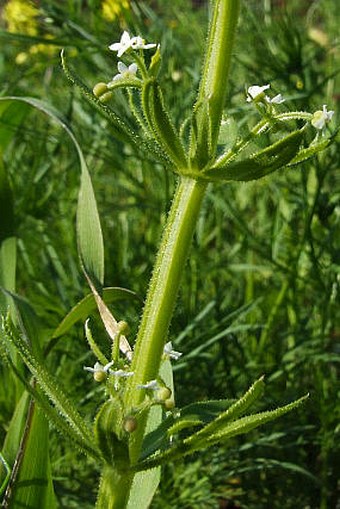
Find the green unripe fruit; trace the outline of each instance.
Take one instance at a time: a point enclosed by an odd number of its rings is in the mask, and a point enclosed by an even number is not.
[[[109,101],[112,97],[113,96],[113,92],[109,90],[109,89],[106,83],[100,82],[95,85],[93,89],[93,94],[101,101],[99,102],[105,103]]]
[[[119,333],[124,335],[127,336],[129,334],[130,330],[130,328],[126,321],[119,321],[118,323]]]
[[[96,382],[100,383],[106,380],[107,376],[107,373],[105,371],[101,370],[94,372],[93,377]]]
[[[109,91],[99,97],[100,102],[105,103],[109,102],[113,96],[113,92]]]
[[[133,416],[126,416],[123,422],[123,428],[127,433],[131,433],[135,431],[137,428],[138,424],[137,419]]]
[[[107,92],[108,92],[108,88],[106,83],[100,82],[96,84],[93,89],[93,94],[98,98]]]
[[[164,401],[170,398],[172,393],[171,389],[167,387],[161,387],[156,393],[156,398],[162,401]]]
[[[175,407],[175,403],[173,398],[169,398],[164,401],[164,406],[166,410],[171,410]]]

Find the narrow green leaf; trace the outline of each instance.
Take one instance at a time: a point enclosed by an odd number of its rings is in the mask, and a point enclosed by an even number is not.
[[[239,161],[233,161],[222,167],[213,167],[201,173],[210,180],[222,180],[249,181],[259,179],[287,165],[296,155],[299,149],[303,137],[304,129],[297,130],[271,145],[265,149],[254,154],[249,158]]]
[[[142,94],[142,98],[143,110],[151,131],[156,139],[164,149],[170,158],[179,169],[187,167],[186,155],[183,146],[167,111],[165,107],[164,101],[161,89],[159,85],[153,78],[144,83]]]
[[[24,392],[16,406],[15,411],[8,427],[1,453],[7,464],[12,467],[14,464],[16,455],[19,448],[21,439],[25,425],[29,399],[27,392]],[[0,483],[3,483],[7,474],[4,464],[0,463]]]
[[[192,427],[201,426],[210,422],[214,419],[234,403],[234,400],[210,400],[191,404],[176,411],[175,415],[173,414],[168,415],[154,431],[146,435],[144,440],[140,459],[143,460],[150,456],[160,449],[165,449],[169,444],[169,440],[172,435],[176,434],[182,430]]]
[[[39,408],[38,409],[32,401],[31,403],[28,412],[24,434],[16,458],[15,464],[4,497],[2,505],[3,509],[15,509],[19,507],[34,508],[40,507],[52,509],[56,508],[56,503],[53,489],[50,463],[49,456],[49,435],[48,424],[45,417]]]
[[[209,163],[213,155],[212,138],[212,123],[210,111],[210,102],[206,97],[195,106],[192,119],[191,140],[191,168],[199,170],[203,170],[205,166]]]
[[[191,438],[197,437],[197,439],[207,439],[214,433],[223,427],[228,423],[244,413],[252,404],[260,398],[264,390],[264,377],[262,377],[254,383],[242,397],[229,407],[229,408],[201,430],[194,434]]]
[[[126,470],[129,465],[129,458],[128,445],[126,437],[123,437],[123,420],[124,416],[122,403],[119,397],[111,398],[104,403],[101,408],[96,417],[94,429],[94,434],[98,447],[107,463],[114,466],[119,470]]]
[[[92,334],[91,330],[89,326],[89,319],[87,319],[85,323],[85,335],[90,348],[98,361],[103,365],[101,366],[106,366],[109,362],[109,360],[103,353],[100,348],[95,341]]]
[[[183,458],[185,456],[227,440],[235,436],[246,433],[264,424],[280,417],[301,405],[310,395],[307,395],[287,405],[276,409],[272,411],[267,411],[240,418],[234,421],[221,423],[221,427],[213,432],[210,436],[206,434],[203,435],[200,431],[183,440],[179,441],[163,452],[158,453],[142,462],[136,466],[136,470],[150,469],[165,463]]]
[[[16,237],[7,237],[0,245],[0,286],[12,293],[15,289],[16,271],[17,250],[16,241]],[[8,308],[11,304],[11,298],[4,293],[0,291],[0,313],[3,314],[7,311]]]
[[[21,395],[23,386],[29,394],[37,401],[49,419],[64,435],[78,445],[80,449],[93,455],[93,447],[89,446],[83,439],[81,435],[73,428],[71,423],[63,419],[60,414],[50,403],[48,399],[40,392],[36,390],[34,386],[24,375],[13,352],[18,354],[18,349],[12,342],[8,342],[8,337],[11,333],[7,329],[7,337],[5,327],[0,328],[0,338],[2,347],[1,352],[5,362],[11,369],[4,371],[15,375]],[[16,319],[26,346],[31,345],[33,355],[42,365],[44,361],[42,356],[40,344],[40,332],[39,323],[34,311],[26,300],[9,292],[5,292],[11,299],[14,306]],[[30,338],[34,338],[32,345]]]
[[[238,435],[246,433],[255,428],[280,417],[301,405],[310,395],[307,395],[289,404],[271,411],[267,411],[244,417],[228,424],[224,429],[222,428],[212,435],[204,440],[204,446],[210,446]],[[190,437],[191,444],[194,444],[194,451],[199,443],[195,443],[194,437]],[[203,445],[200,440],[201,447]]]
[[[1,453],[0,454],[0,483],[1,481],[0,488],[0,496],[1,498],[6,488],[10,478],[11,473],[11,469],[10,467]]]
[[[4,345],[0,341],[0,347],[2,356],[5,362],[13,372],[27,392],[38,404],[48,419],[63,436],[79,448],[79,450],[90,455],[97,460],[100,456],[100,452],[94,447],[93,443],[89,443],[84,441],[79,433],[72,427],[68,421],[64,419],[60,413],[52,406],[50,401],[44,393],[36,388],[35,384],[32,384],[31,381],[24,377],[12,361],[9,351],[4,357]],[[18,425],[19,420],[16,424]]]
[[[201,402],[191,404],[181,409],[172,426],[170,426],[167,432],[169,436],[177,433],[181,430],[194,426],[207,424],[211,422],[220,415],[224,415],[220,412],[224,412],[234,404],[234,400],[227,400],[212,400]]]
[[[288,166],[294,166],[309,159],[318,153],[324,150],[331,145],[335,138],[335,133],[332,137],[328,138],[323,138],[317,137],[314,142],[313,142],[306,148],[299,150],[295,157],[289,162]]]
[[[14,219],[13,198],[12,191],[10,187],[6,172],[3,166],[1,151],[0,152],[0,219],[0,245],[6,238],[14,236]]]
[[[15,334],[9,325],[7,320],[3,322],[3,330],[7,341],[15,347],[22,359],[38,382],[41,388],[53,403],[57,410],[62,414],[69,424],[78,434],[81,439],[87,444],[91,444],[93,440],[92,433],[74,405],[63,392],[60,387],[60,383],[47,371],[45,367],[34,355],[29,349],[25,340],[21,338],[20,334]]]
[[[80,256],[86,272],[90,275],[92,280],[102,284],[104,275],[104,252],[102,235],[97,207],[90,176],[87,167],[82,151],[73,133],[59,113],[56,109],[42,101],[31,97],[0,97],[0,102],[13,102],[18,101],[32,106],[45,114],[65,130],[72,141],[77,151],[80,163],[81,171],[81,181],[78,204],[77,223],[77,228],[79,251]]]
[[[134,146],[136,150],[141,151],[149,157],[151,153],[155,159],[164,165],[169,166],[171,162],[161,149],[158,144],[149,138],[143,138],[127,126],[125,122],[108,106],[102,103],[93,93],[81,80],[68,65],[66,61],[65,52],[61,53],[62,63],[65,74],[69,81],[76,86],[95,109],[108,120],[111,129],[115,138]]]
[[[102,233],[98,211],[95,197],[90,176],[87,169],[86,165],[82,164],[81,182],[78,200],[77,215],[77,235],[79,255],[85,271],[96,285],[102,285],[104,280],[104,249]]]
[[[156,51],[151,58],[150,67],[149,65],[148,74],[153,77],[157,78],[161,65],[161,53],[160,46],[158,46],[156,50]]]
[[[104,104],[95,96],[90,88],[89,89],[69,66],[66,60],[65,52],[64,49],[61,53],[61,60],[63,69],[68,80],[79,89],[92,106],[93,106],[109,121],[110,125],[114,132],[115,137],[130,144],[136,145],[138,142],[138,135],[132,131],[120,117],[109,107]]]

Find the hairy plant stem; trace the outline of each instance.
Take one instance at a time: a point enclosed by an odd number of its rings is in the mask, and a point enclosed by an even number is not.
[[[96,503],[96,509],[123,509],[127,506],[133,475],[131,472],[120,472],[110,465],[105,465],[102,472],[98,495]]]
[[[138,385],[145,384],[158,376],[165,343],[178,292],[182,274],[184,270],[201,205],[207,186],[206,182],[182,176],[179,182],[169,214],[156,260],[137,337],[131,368],[134,374],[128,381],[124,396],[123,405],[126,413],[132,412],[142,404],[145,398],[145,389],[138,389]],[[200,87],[198,92],[197,103],[208,101],[208,110],[203,109],[196,121],[198,134],[192,137],[190,152],[199,154],[200,157],[193,156],[197,161],[196,170],[201,171],[210,157],[214,158],[224,103],[233,44],[239,9],[240,0],[214,0],[214,11],[210,25],[206,54]],[[138,415],[138,427],[129,438],[129,454],[132,465],[138,462],[147,423],[147,411]],[[130,474],[121,487],[116,485],[124,504],[132,487],[133,476]],[[206,133],[210,138],[208,145],[210,156],[204,155],[207,146]],[[125,505],[116,505],[108,507],[122,509]]]
[[[136,386],[147,382],[157,377],[170,322],[174,308],[182,273],[184,269],[201,204],[207,185],[203,182],[184,177],[179,182],[170,211],[155,264],[153,273],[136,342],[136,346],[131,368],[135,375],[130,379],[125,398],[125,409],[136,407],[141,404],[145,396],[145,390],[136,390]],[[131,438],[130,456],[133,463],[138,459],[144,432],[146,417],[145,415],[144,422],[138,422],[138,428]]]

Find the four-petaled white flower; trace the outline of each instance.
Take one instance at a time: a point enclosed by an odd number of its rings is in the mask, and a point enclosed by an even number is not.
[[[113,364],[113,360],[104,366],[101,363],[97,362],[95,363],[93,368],[84,366],[84,370],[88,371],[93,373],[94,380],[98,382],[101,382],[105,380],[107,376],[107,374],[110,368]]]
[[[171,342],[167,342],[164,347],[164,354],[168,356],[169,356],[170,359],[178,360],[178,359],[182,354],[183,353],[173,350],[172,346],[172,342],[170,341]]]
[[[264,91],[270,88],[270,84],[262,86],[255,85],[248,88],[247,93],[247,102],[258,101],[264,101],[268,103],[269,104],[280,104],[284,102],[285,100],[281,94],[278,94],[271,99],[270,97],[264,94]]]
[[[263,94],[264,91],[270,88],[270,87],[269,83],[268,85],[261,86],[253,85],[255,86],[250,86],[247,91],[247,102],[250,102],[254,100]]]
[[[137,388],[142,389],[157,390],[160,388],[158,383],[157,380],[151,380],[145,384],[141,384],[137,385]]]
[[[119,74],[115,75],[112,80],[111,83],[122,79],[130,79],[135,77],[138,69],[138,67],[136,63],[132,63],[131,65],[127,66],[122,62],[120,60],[117,65],[118,70]],[[107,87],[110,88],[110,82]]]
[[[265,96],[265,100],[269,103],[274,104],[280,104],[284,102],[285,100],[281,94],[279,93],[271,99],[267,96]]]
[[[314,113],[312,118],[311,123],[316,129],[323,130],[326,125],[332,118],[334,113],[334,111],[330,110],[331,111],[327,111],[327,106],[323,104],[323,111],[319,110]]]
[[[119,43],[114,43],[109,46],[109,49],[113,51],[117,51],[117,56],[120,58],[124,53],[130,49],[136,50],[141,49],[148,49],[156,47],[158,45],[153,43],[145,44],[145,40],[139,36],[130,37],[129,33],[125,30],[122,35]]]

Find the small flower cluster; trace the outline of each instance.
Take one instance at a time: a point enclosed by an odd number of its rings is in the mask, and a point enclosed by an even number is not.
[[[108,374],[113,375],[116,377],[127,378],[133,376],[134,373],[120,369],[118,370],[114,370],[110,369],[115,362],[111,361],[104,366],[98,362],[95,363],[93,368],[85,366],[84,369],[85,371],[92,372],[94,380],[98,382],[102,382],[106,379]]]
[[[108,375],[112,375],[118,379],[121,378],[128,378],[134,375],[134,371],[128,371],[121,369],[115,370],[111,369],[115,361],[109,361],[106,365],[96,362],[93,367],[84,366],[83,370],[93,373],[93,377],[96,382],[102,382],[106,380]],[[178,360],[178,359],[183,353],[173,350],[171,341],[164,346],[164,356],[174,360]],[[161,387],[157,381],[158,380],[152,380],[144,384],[139,384],[136,388],[156,391],[160,389]]]
[[[271,104],[282,104],[285,100],[280,93],[272,98],[268,97],[264,92],[269,89],[271,85],[267,84],[268,85],[260,86],[256,85],[250,86],[247,90],[247,97],[246,101],[249,102]],[[311,125],[315,128],[319,130],[324,130],[327,123],[331,121],[334,113],[332,110],[328,111],[326,105],[323,105],[323,109],[316,111],[313,115],[311,119]]]
[[[121,61],[118,61],[117,67],[119,72],[114,76],[110,82],[106,83],[98,83],[93,89],[94,95],[102,102],[106,102],[112,98],[112,89],[116,87],[118,82],[130,82],[130,84],[138,86],[139,81],[137,77],[138,65],[135,61],[131,65],[127,65]],[[146,43],[142,37],[138,36],[132,36],[126,31],[124,31],[119,42],[113,43],[109,46],[109,50],[117,52],[118,59],[126,53],[137,50],[146,50],[159,47],[159,45],[152,43]],[[135,60],[141,64],[142,60],[135,56]]]

